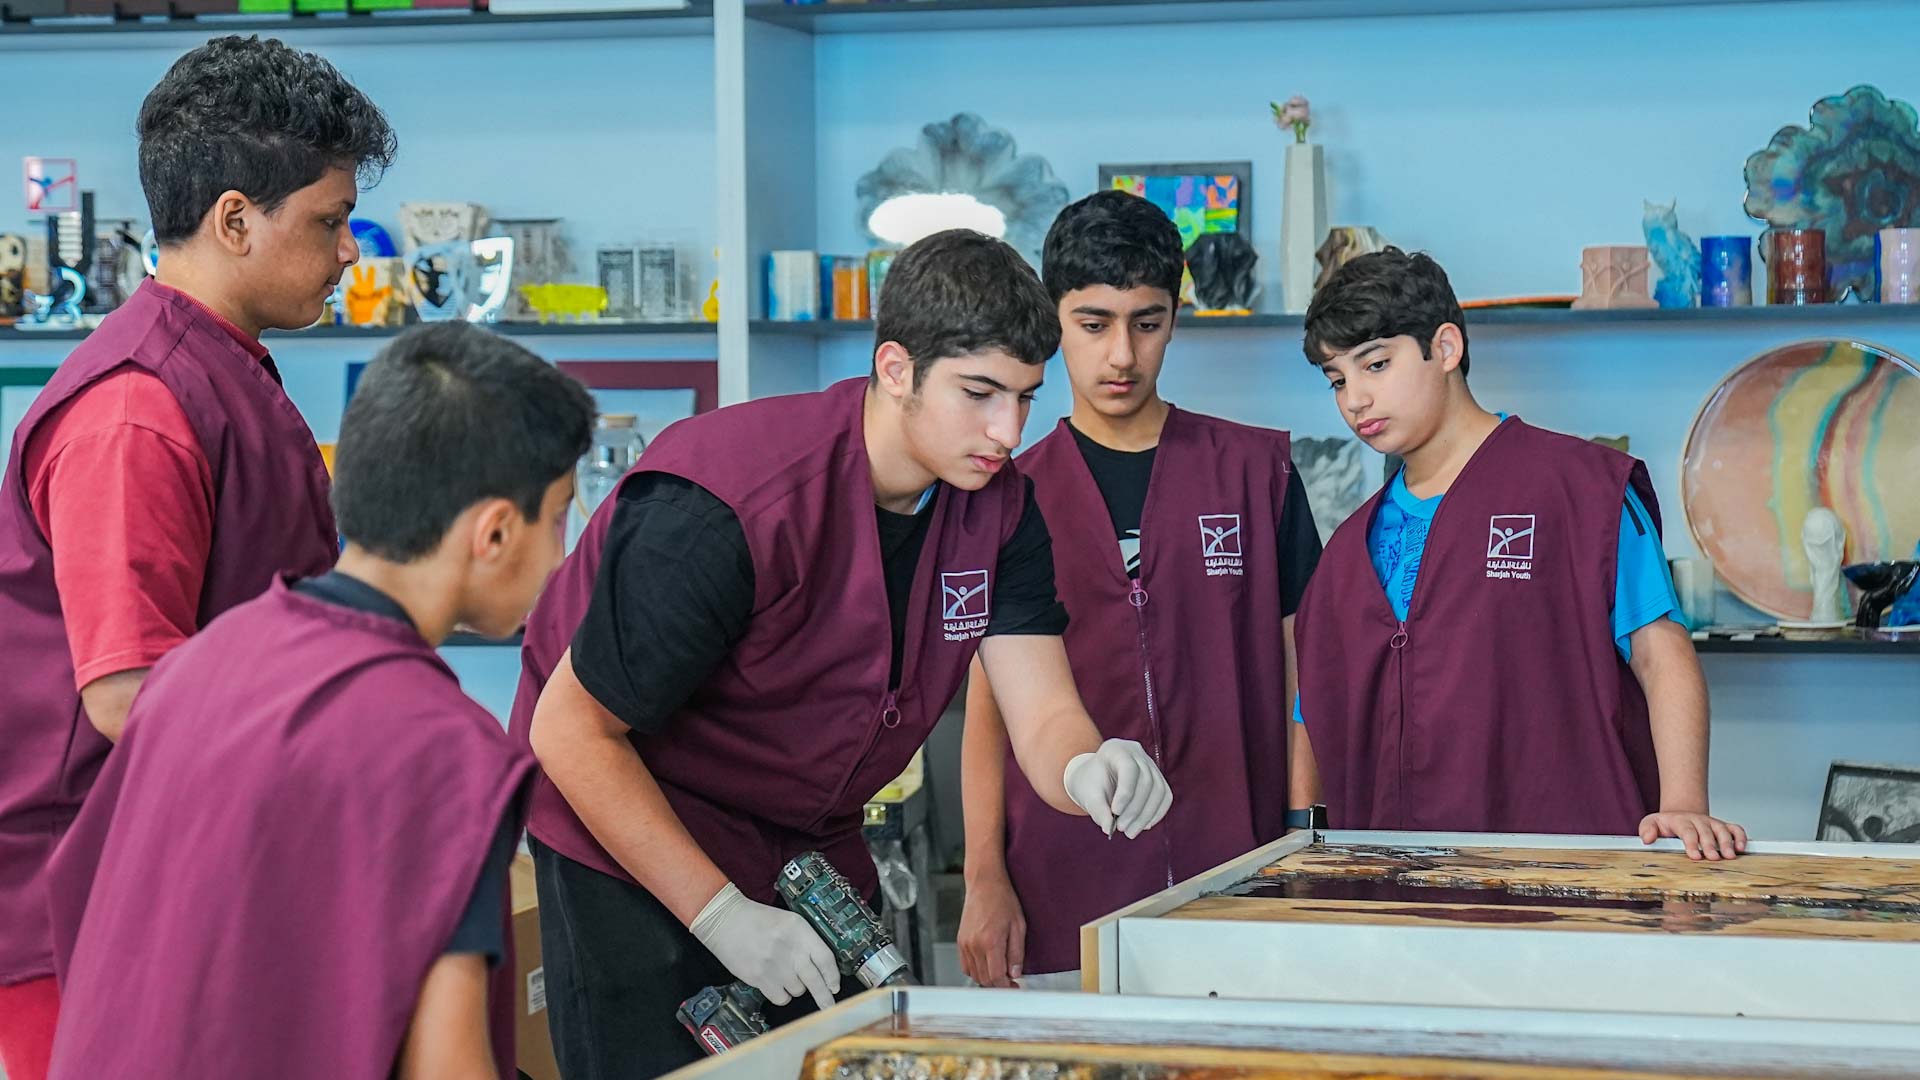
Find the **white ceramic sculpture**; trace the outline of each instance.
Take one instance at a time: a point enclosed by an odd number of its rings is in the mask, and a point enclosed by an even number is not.
[[[1802,527],[1802,544],[1808,561],[1813,601],[1809,622],[1817,623],[1837,623],[1846,620],[1846,608],[1840,570],[1843,559],[1846,536],[1845,527],[1833,511],[1824,507],[1816,507],[1807,514]]]

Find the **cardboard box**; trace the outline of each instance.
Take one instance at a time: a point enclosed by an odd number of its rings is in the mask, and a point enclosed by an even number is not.
[[[512,911],[512,929],[516,962],[516,1037],[519,1072],[533,1080],[560,1080],[549,1034],[534,866],[530,856],[523,853],[516,856],[510,868]]]

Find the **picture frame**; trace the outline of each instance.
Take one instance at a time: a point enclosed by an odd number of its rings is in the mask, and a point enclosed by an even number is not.
[[[660,360],[624,359],[620,360],[557,360],[555,366],[587,386],[605,411],[639,413],[642,435],[650,441],[659,431],[648,426],[647,420],[672,420],[718,409],[718,360]],[[668,404],[667,394],[674,394],[689,407],[684,411]],[[691,391],[691,398],[684,396],[681,391]]]
[[[1912,766],[1835,761],[1830,765],[1814,839],[1821,841],[1901,843],[1920,843],[1920,765]]]
[[[718,408],[718,362],[711,360],[633,360],[559,360],[554,363],[559,370],[574,377],[591,392],[602,415],[627,414],[634,416],[633,427],[645,444],[651,444],[665,428],[680,420]],[[577,497],[569,517],[567,534],[569,550],[586,528],[593,506]]]
[[[1098,166],[1098,190],[1114,189],[1135,190],[1132,186],[1115,183],[1126,176],[1146,179],[1150,191],[1134,191],[1162,206],[1182,229],[1183,245],[1188,246],[1203,232],[1234,231],[1252,235],[1251,210],[1253,199],[1253,170],[1252,161],[1233,161],[1123,164],[1102,164]],[[1218,227],[1224,222],[1216,207],[1211,213],[1203,208],[1201,200],[1206,194],[1204,184],[1182,192],[1179,181],[1185,178],[1215,178],[1232,176],[1234,211],[1231,228]],[[1166,201],[1171,195],[1177,202],[1171,210]]]
[[[23,159],[23,192],[26,212],[36,215],[66,213],[78,210],[80,206],[76,159],[68,158],[28,156]]]

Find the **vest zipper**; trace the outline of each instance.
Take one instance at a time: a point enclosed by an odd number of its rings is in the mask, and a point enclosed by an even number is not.
[[[1396,771],[1396,804],[1400,806],[1399,819],[1394,828],[1407,828],[1405,768],[1406,710],[1405,649],[1409,640],[1406,620],[1399,620],[1397,630],[1388,643],[1394,655],[1396,676],[1399,692],[1397,716],[1400,729],[1396,741],[1397,752]]]
[[[845,798],[866,759],[872,752],[884,732],[900,727],[902,720],[901,713],[897,706],[898,688],[890,688],[884,697],[877,717],[878,723],[872,725],[860,751],[853,761],[835,796],[829,804],[821,819]]]
[[[1163,760],[1162,737],[1148,644],[1145,609],[1150,597],[1139,578],[1133,578],[1127,600],[1135,610],[1138,638],[1144,683],[1146,707],[1151,736],[1150,751],[1154,762],[1164,777],[1166,770]],[[1170,888],[1175,884],[1172,863],[1170,830],[1161,829],[1166,886]]]

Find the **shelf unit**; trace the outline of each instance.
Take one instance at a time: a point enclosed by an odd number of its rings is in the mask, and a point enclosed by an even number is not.
[[[1166,23],[1274,21],[1278,20],[1476,14],[1505,14],[1727,5],[1751,0],[1098,0],[899,0],[873,3],[747,4],[749,18],[814,34],[997,29],[1097,25],[1148,25]],[[1762,4],[1784,0],[1757,0]]]
[[[1889,642],[1854,638],[1822,640],[1793,640],[1777,637],[1735,638],[1718,637],[1694,641],[1695,651],[1700,654],[1743,655],[1852,655],[1882,657],[1909,661],[1920,659],[1920,641]]]
[[[1769,323],[1824,322],[1838,319],[1866,323],[1908,323],[1920,326],[1920,305],[1875,304],[1845,305],[1765,306],[1732,308],[1617,310],[1577,310],[1566,308],[1507,308],[1469,309],[1465,314],[1468,327],[1517,326],[1543,328],[1627,325],[1657,327],[1752,325]],[[1304,325],[1304,316],[1262,312],[1244,316],[1199,316],[1187,311],[1179,317],[1179,331],[1298,329]],[[800,321],[751,320],[750,327],[756,333],[821,337],[852,333],[871,333],[874,321],[829,319]]]
[[[711,34],[713,7],[705,0],[697,0],[683,8],[647,11],[503,14],[482,11],[431,10],[295,15],[216,15],[117,19],[106,16],[76,16],[0,22],[0,48],[61,45],[70,48],[104,49],[172,44],[168,36],[183,40],[229,32],[288,38],[307,45],[333,40],[393,40],[456,33],[464,40],[502,39],[530,40],[593,36],[676,36]]]

